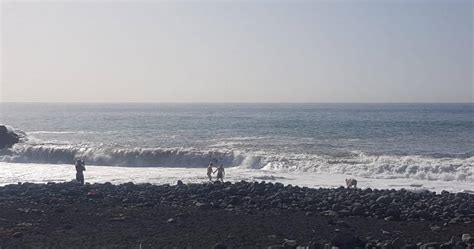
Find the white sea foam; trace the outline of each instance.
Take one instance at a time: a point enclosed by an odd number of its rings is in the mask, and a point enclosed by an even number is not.
[[[205,168],[179,168],[151,167],[147,168],[127,167],[93,166],[88,165],[85,174],[86,182],[99,183],[110,182],[114,184],[127,183],[125,182],[163,184],[176,184],[177,180],[181,180],[186,183],[195,183],[208,182]],[[314,188],[323,187],[333,188],[345,185],[344,179],[352,176],[337,174],[307,172],[304,174],[297,172],[271,172],[264,170],[259,170],[236,167],[226,169],[225,181],[235,182],[243,180],[248,181],[263,181],[280,182],[284,184],[289,184]],[[0,162],[0,185],[13,184],[20,182],[47,183],[51,181],[56,182],[70,181],[75,177],[75,170],[72,164],[67,165],[33,164],[24,164]],[[445,181],[435,180],[424,180],[403,178],[395,179],[381,179],[357,177],[358,183],[358,187],[363,188],[394,189],[399,189],[404,188],[413,191],[421,191],[428,190],[438,192],[445,190],[452,192],[474,192],[471,182],[462,181],[453,183]]]
[[[228,167],[238,167],[244,169],[253,169],[274,172],[305,172],[339,174],[353,175],[358,177],[388,179],[404,178],[426,180],[459,181],[474,182],[474,157],[464,158],[436,158],[424,156],[400,156],[386,155],[378,156],[361,153],[353,155],[338,156],[307,154],[284,153],[275,154],[271,152],[253,152],[223,149],[222,150],[214,149],[205,150],[192,148],[119,148],[111,146],[93,146],[81,144],[66,145],[48,144],[17,144],[10,152],[0,157],[1,162],[28,163],[65,164],[73,163],[76,158],[83,158],[88,164],[108,166],[147,167],[177,167],[194,168],[205,167],[210,161],[216,161]]]
[[[57,134],[75,134],[79,132],[71,131],[30,131],[26,133],[29,134]]]

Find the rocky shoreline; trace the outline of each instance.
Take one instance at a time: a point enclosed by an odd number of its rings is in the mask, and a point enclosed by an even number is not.
[[[316,189],[265,182],[255,182],[184,184],[180,181],[175,185],[127,184],[113,185],[109,183],[78,185],[74,183],[58,183],[40,184],[22,183],[0,187],[0,248],[50,247],[163,248],[268,248],[294,248],[301,246],[312,248],[327,248],[331,246],[345,248],[474,248],[474,195],[466,193],[435,193],[426,191],[417,193],[404,190],[350,189]]]
[[[20,138],[22,138],[22,135],[25,135],[21,132],[17,132],[20,134],[18,134],[13,131],[9,130],[7,126],[3,125],[0,125],[0,150],[12,147],[13,145],[20,142]]]

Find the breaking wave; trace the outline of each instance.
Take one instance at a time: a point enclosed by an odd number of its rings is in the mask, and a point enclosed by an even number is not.
[[[18,144],[11,149],[9,153],[0,157],[0,161],[22,163],[69,164],[80,158],[86,161],[88,165],[115,166],[144,167],[206,167],[210,161],[215,161],[230,166],[238,166],[243,160],[243,156],[237,155],[231,151],[201,151],[190,149],[168,148],[114,148],[105,146],[93,147],[86,145],[64,145],[48,144],[40,145]]]
[[[188,148],[120,148],[105,146],[44,144],[33,144],[24,143],[15,145],[12,149],[0,153],[0,161],[6,162],[21,163],[72,164],[76,158],[83,158],[88,165],[143,167],[206,167],[209,162],[214,161],[227,167],[240,167],[266,171],[307,172],[345,174],[362,177],[391,179],[392,178],[407,178],[433,180],[474,182],[474,157],[434,157],[410,155],[403,156],[383,155],[369,155],[362,153],[348,153],[343,156],[289,153],[285,154],[273,154],[269,152],[252,152],[232,150],[219,150],[215,149],[203,150]]]

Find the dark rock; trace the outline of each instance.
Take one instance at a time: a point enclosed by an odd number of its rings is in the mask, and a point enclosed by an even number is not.
[[[212,206],[206,203],[197,202],[196,201],[195,206],[201,209],[207,209],[211,207]]]
[[[13,233],[12,237],[13,235],[13,238],[19,238],[23,237],[23,233],[21,232],[17,232]]]
[[[352,214],[355,215],[363,215],[365,212],[364,208],[360,205],[354,205],[354,207],[352,209]]]
[[[124,216],[120,216],[122,217],[115,217],[109,218],[109,221],[125,221],[126,219],[126,217]]]
[[[439,249],[440,247],[440,243],[436,242],[429,242],[431,243],[426,243],[420,246],[420,249]]]
[[[343,209],[343,206],[339,204],[333,204],[331,210],[334,211],[339,211]]]
[[[342,220],[338,220],[340,221],[336,221],[336,225],[343,227],[345,227],[349,228],[350,227],[348,223]]]
[[[455,194],[455,197],[462,199],[468,199],[469,197],[469,193],[459,192]]]
[[[376,200],[377,203],[382,203],[387,204],[391,202],[392,200],[392,198],[391,197],[387,195],[384,195],[379,197]]]
[[[362,240],[349,233],[337,233],[331,241],[334,246],[341,248],[339,249],[349,249],[357,247],[363,247],[365,244]]]
[[[462,234],[461,239],[463,242],[468,243],[472,243],[472,239],[474,239],[474,238],[471,237],[471,235],[466,233],[467,234]]]
[[[69,225],[65,225],[62,227],[66,230],[69,230],[73,228],[73,226],[68,224]]]
[[[15,132],[9,130],[6,126],[2,125],[0,125],[0,149],[9,148],[13,146],[15,144],[20,142],[20,135],[15,133]]]
[[[403,247],[406,243],[407,242],[402,239],[398,237],[399,238],[394,239],[391,243],[392,247],[395,249],[402,249]]]
[[[298,241],[294,240],[285,239],[283,243],[283,246],[286,248],[296,248],[297,244],[297,242]]]
[[[453,247],[454,246],[450,243],[444,243],[440,245],[440,249],[452,249]]]
[[[268,249],[283,249],[286,247],[284,246],[279,244],[277,245],[273,245],[268,247]]]
[[[394,207],[390,207],[392,208],[388,208],[385,213],[386,216],[391,216],[395,218],[399,217],[401,213],[401,212],[398,208]]]
[[[467,243],[466,243],[462,241],[458,241],[457,243],[456,241],[455,247],[458,248],[466,248],[467,247]]]
[[[421,217],[428,220],[431,218],[431,214],[428,211],[424,210],[418,210],[416,213],[417,216],[420,217]]]
[[[55,209],[54,212],[59,213],[64,213],[65,211],[66,210],[62,207],[59,207]]]
[[[227,249],[228,247],[228,246],[222,243],[217,243],[211,248],[216,249]]]

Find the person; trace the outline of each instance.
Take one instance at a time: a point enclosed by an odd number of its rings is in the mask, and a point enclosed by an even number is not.
[[[207,175],[209,179],[209,181],[212,181],[212,175],[211,175],[213,172],[213,167],[212,169],[213,165],[213,164],[212,162],[208,165],[207,170]]]
[[[83,160],[79,159],[77,159],[75,164],[76,172],[76,180],[83,185],[84,183],[84,176],[83,171],[86,171],[85,164],[85,162]]]
[[[353,178],[348,178],[350,179],[345,179],[346,184],[347,188],[352,188],[350,187],[357,188],[357,180]]]
[[[219,182],[219,178],[223,183],[224,181],[223,179],[225,175],[225,171],[223,165],[221,164],[214,172],[214,173],[217,172],[217,179]]]

